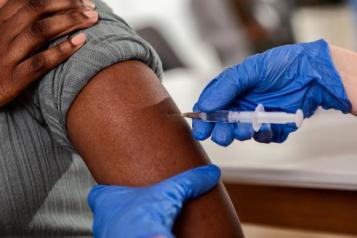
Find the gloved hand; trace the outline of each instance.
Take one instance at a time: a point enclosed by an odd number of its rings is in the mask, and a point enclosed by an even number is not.
[[[282,46],[248,58],[239,65],[227,69],[205,88],[194,108],[194,112],[212,112],[218,110],[254,111],[258,104],[264,104],[266,111],[282,111],[290,113],[294,113],[299,109],[303,110],[305,117],[311,117],[320,105],[325,109],[335,109],[347,113],[351,112],[352,107],[344,89],[341,79],[333,64],[330,54],[328,45],[323,39],[316,42]],[[193,120],[193,136],[199,140],[204,140],[212,135],[212,140],[222,146],[228,146],[234,139],[243,140],[254,138],[257,142],[267,143],[274,142],[281,143],[285,141],[290,133],[298,129],[294,124],[280,125],[264,125],[258,133],[254,133],[252,126],[248,124],[216,124]]]
[[[211,165],[188,171],[153,186],[140,188],[113,186],[95,186],[91,191],[88,197],[88,202],[93,212],[94,216],[93,232],[95,238],[147,238],[160,237],[171,238],[175,236],[171,232],[175,220],[179,213],[184,203],[188,200],[197,198],[215,187],[219,181],[220,177],[220,171],[218,167]]]

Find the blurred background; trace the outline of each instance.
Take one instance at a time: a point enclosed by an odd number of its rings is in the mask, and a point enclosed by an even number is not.
[[[224,68],[240,62],[249,55],[283,44],[315,40],[325,38],[329,43],[353,50],[357,48],[357,34],[353,6],[354,2],[335,0],[127,0],[105,0],[117,14],[129,22],[141,36],[151,43],[162,58],[165,70],[164,84],[182,111],[191,111],[193,106],[204,86]],[[349,203],[357,202],[355,195],[357,190],[357,119],[333,111],[321,112],[305,123],[303,128],[289,138],[288,142],[281,145],[261,145],[254,142],[236,142],[228,148],[222,148],[209,141],[202,143],[213,162],[219,165],[223,170],[224,180],[229,183],[238,183],[243,185],[308,189],[312,191],[349,191],[352,195]],[[292,230],[282,226],[274,228],[254,224],[254,218],[245,222],[244,216],[250,217],[241,211],[247,238],[263,237],[267,238],[272,237],[357,237],[344,234],[332,234],[320,227],[314,231],[300,231],[298,225]],[[304,219],[323,219],[318,211],[315,218],[308,217]],[[294,208],[300,200],[293,200],[290,205]],[[339,210],[339,205],[348,200],[341,200],[333,210]],[[357,216],[357,210],[351,209],[351,216]],[[292,213],[287,219],[298,220]],[[340,224],[338,231],[346,231]],[[269,222],[261,222],[269,225]]]

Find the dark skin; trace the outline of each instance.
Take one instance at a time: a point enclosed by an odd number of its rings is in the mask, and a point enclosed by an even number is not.
[[[107,185],[142,186],[154,184],[184,171],[209,163],[209,159],[199,144],[192,139],[190,129],[184,119],[171,115],[180,112],[154,73],[145,65],[136,61],[129,61],[114,65],[106,69],[93,78],[76,99],[68,114],[67,124],[70,137],[74,145],[86,163],[98,183]],[[238,217],[222,184],[201,198],[187,203],[177,221],[174,230],[177,237],[243,237]]]
[[[85,35],[81,34],[74,37],[59,44],[54,47],[40,51],[39,49],[52,40],[76,30],[87,28],[95,24],[98,20],[98,16],[93,10],[95,6],[92,1],[88,0],[84,1],[80,0],[31,0],[0,0],[0,30],[1,34],[0,41],[0,107],[9,103],[34,81],[38,79],[49,71],[65,61],[83,46],[85,42]]]
[[[105,184],[145,185],[157,182],[190,168],[207,163],[207,157],[197,143],[192,141],[188,127],[183,120],[173,117],[168,118],[166,113],[178,111],[176,107],[153,73],[145,66],[137,62],[129,62],[116,65],[96,76],[79,97],[70,113],[69,120],[70,134],[78,149],[85,159],[98,182]],[[83,34],[63,42],[52,48],[43,50],[38,50],[51,40],[79,29],[89,27],[97,22],[98,16],[93,10],[95,6],[91,0],[7,0],[0,0],[0,30],[3,34],[0,39],[0,107],[9,103],[34,81],[67,59],[83,46],[86,38]],[[179,237],[194,237],[198,234],[210,237],[222,236],[227,237],[241,237],[239,223],[223,187],[219,186],[215,191],[200,199],[187,204],[175,227],[176,233]],[[101,147],[93,140],[80,138],[85,135],[103,137]],[[158,128],[160,132],[152,138],[151,143],[145,143],[148,136]],[[141,118],[137,112],[145,113],[146,117]],[[89,106],[83,113],[82,105]],[[91,107],[87,102],[96,102]],[[86,115],[94,116],[89,121]],[[170,156],[173,149],[178,151]],[[92,131],[88,128],[95,126]],[[118,73],[123,76],[116,77]],[[82,126],[77,127],[76,123]]]

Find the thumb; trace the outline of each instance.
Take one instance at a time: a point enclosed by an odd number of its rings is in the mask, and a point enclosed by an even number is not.
[[[257,56],[253,56],[244,61],[242,64],[234,66],[225,70],[217,77],[212,81],[208,85],[204,90],[199,98],[198,105],[201,110],[205,112],[210,112],[224,109],[235,99],[240,95],[256,84],[257,80],[256,74],[258,76],[260,70],[258,60],[259,55]]]
[[[220,179],[221,174],[220,170],[217,166],[213,165],[209,165],[195,169],[182,173],[159,184],[159,186],[164,187],[163,189],[172,195],[174,195],[179,201],[185,202],[191,199],[198,198],[212,189],[217,185]]]

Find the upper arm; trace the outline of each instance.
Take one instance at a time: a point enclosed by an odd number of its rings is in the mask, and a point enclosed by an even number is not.
[[[200,146],[192,140],[189,127],[182,118],[171,115],[180,113],[154,73],[141,62],[129,61],[112,66],[100,73],[92,79],[90,84],[85,88],[75,101],[68,114],[67,125],[72,142],[86,162],[98,182],[105,184],[132,185],[147,185],[151,183],[158,182],[185,170],[207,163],[208,161]]]
[[[71,150],[75,150],[68,137],[66,122],[66,118],[70,107],[78,95],[94,76],[104,69],[116,63],[128,60],[137,60],[143,62],[154,71],[156,75],[160,76],[162,71],[161,63],[156,53],[151,46],[136,34],[126,23],[126,22],[114,14],[102,1],[94,0],[95,1],[100,18],[96,25],[88,29],[82,30],[87,36],[87,42],[78,52],[65,62],[47,74],[39,83],[38,92],[39,102],[39,106],[46,124],[51,132],[52,137],[61,145]],[[67,38],[72,36],[66,36]]]
[[[67,123],[70,137],[74,145],[87,164],[98,183],[112,185],[143,186],[158,182],[188,169],[209,163],[207,157],[199,144],[192,139],[190,129],[184,119],[171,115],[179,112],[173,101],[167,93],[154,73],[146,66],[141,63],[133,61],[129,61],[112,66],[95,76],[74,102],[68,114]],[[222,185],[219,185],[215,190],[185,206],[176,225],[176,234],[180,237],[242,237],[238,219]]]
[[[95,1],[101,18],[97,26],[84,30],[89,40],[85,46],[65,63],[45,76],[40,82],[39,91],[39,105],[46,125],[52,133],[52,137],[61,145],[80,153],[98,182],[108,184],[142,185],[156,182],[190,168],[206,163],[207,159],[199,144],[192,140],[189,127],[183,119],[167,116],[171,112],[177,112],[178,110],[158,79],[161,73],[161,63],[153,49],[129,28],[126,23],[112,14],[100,1]],[[178,231],[194,238],[198,233],[204,237],[240,237],[240,230],[238,220],[222,186],[219,186],[216,190],[198,200],[188,204],[182,213]],[[202,216],[207,217],[203,221]]]

